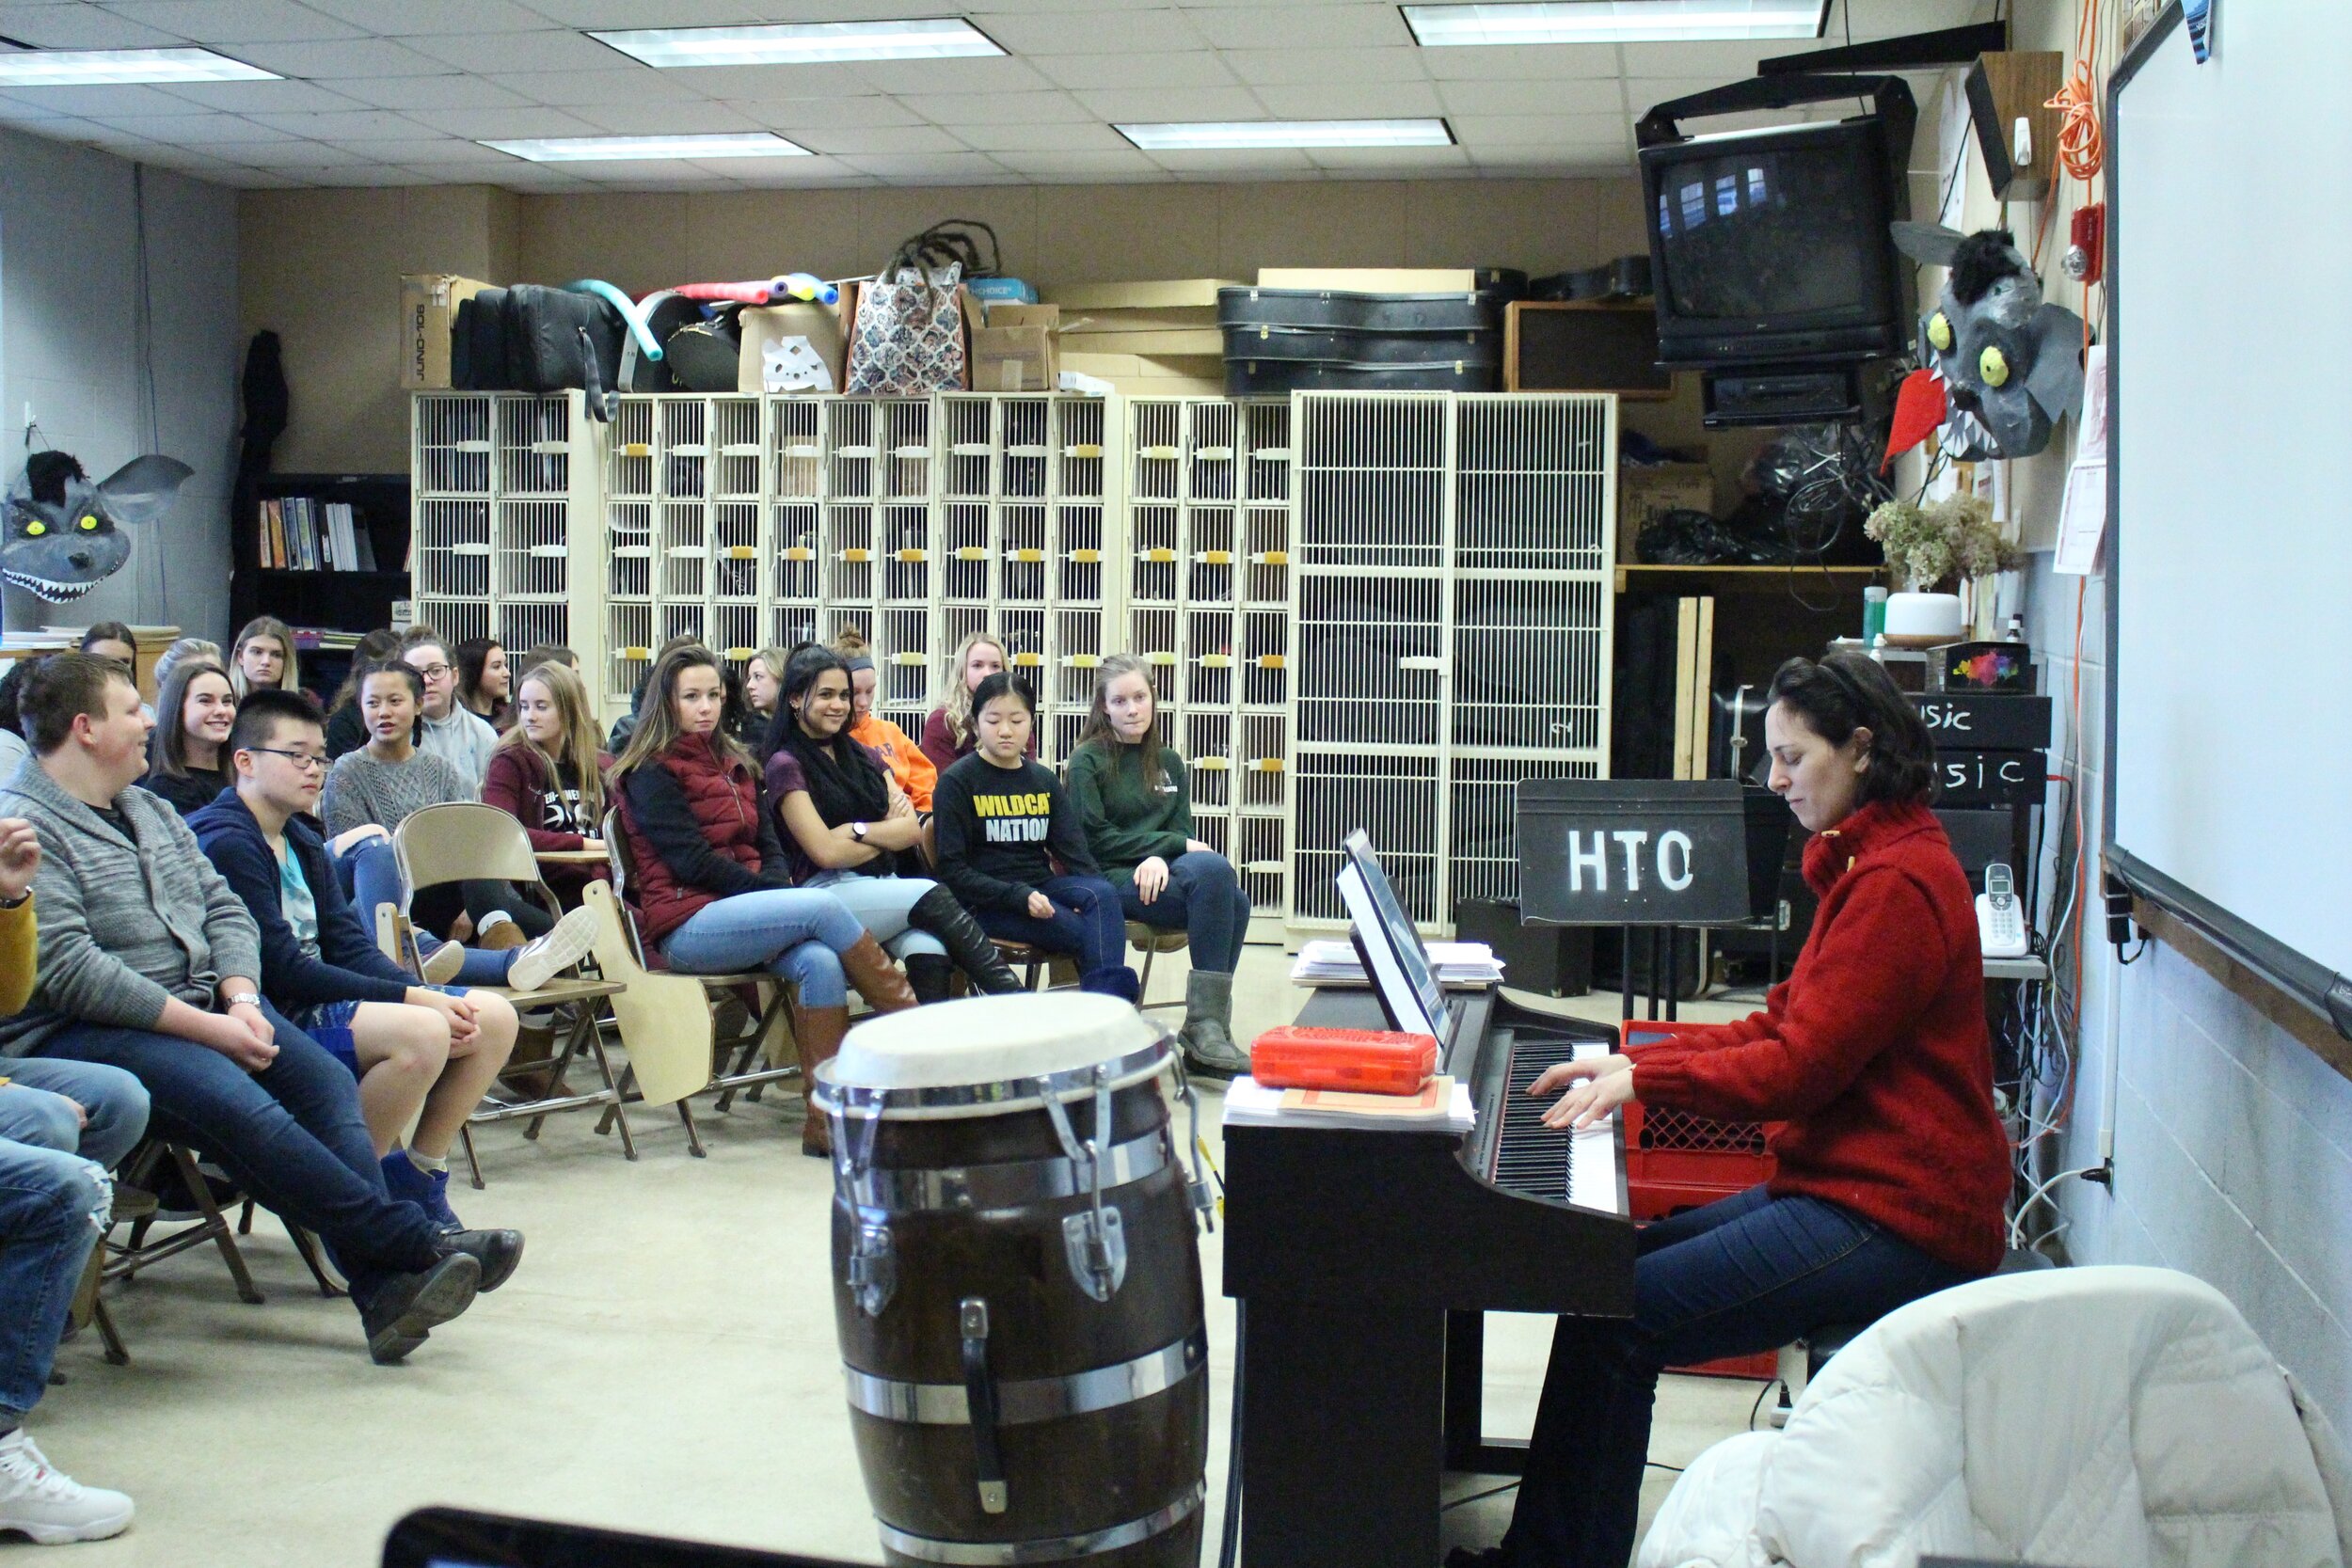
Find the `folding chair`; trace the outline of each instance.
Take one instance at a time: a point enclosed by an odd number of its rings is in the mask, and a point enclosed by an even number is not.
[[[556,979],[532,992],[518,994],[501,988],[485,988],[522,1006],[553,1008],[569,1013],[570,1027],[553,1062],[509,1063],[499,1082],[537,1081],[541,1092],[519,1101],[486,1101],[470,1115],[460,1134],[476,1191],[486,1185],[470,1131],[472,1126],[529,1117],[525,1137],[535,1140],[548,1115],[597,1105],[607,1109],[602,1132],[617,1115],[625,1158],[635,1160],[633,1139],[621,1110],[622,1093],[609,1062],[597,1022],[599,1011],[622,987],[609,977],[601,979]],[[480,879],[501,879],[531,892],[554,919],[564,915],[561,904],[545,883],[526,832],[516,817],[497,808],[473,801],[423,807],[404,820],[392,838],[396,858],[409,892],[448,882]],[[583,1050],[598,1067],[604,1087],[583,1093],[571,1092],[564,1072]],[[394,942],[395,959],[414,971],[419,967],[413,944]],[[384,942],[387,908],[377,911],[379,944]]]
[[[1159,954],[1182,952],[1188,950],[1188,936],[1184,931],[1162,929],[1139,921],[1129,920],[1125,925],[1127,943],[1142,952],[1144,959],[1139,981],[1138,995],[1144,997],[1149,995],[1154,959]],[[1183,999],[1169,999],[1157,1002],[1137,1001],[1138,1009],[1181,1007],[1185,1005]]]
[[[112,1256],[102,1271],[102,1281],[135,1278],[138,1273],[165,1259],[210,1242],[217,1246],[242,1301],[260,1306],[265,1298],[255,1284],[237,1245],[230,1220],[223,1212],[193,1153],[183,1145],[151,1137],[135,1151],[122,1169],[124,1181],[153,1192],[156,1175],[167,1165],[176,1173],[197,1205],[199,1217],[190,1222],[161,1221],[178,1227],[156,1240],[149,1239],[159,1219],[152,1210],[133,1218],[127,1243],[104,1242]]]
[[[768,972],[697,975],[650,970],[641,934],[624,894],[636,869],[615,812],[601,824],[612,869],[612,882],[590,882],[583,899],[599,919],[595,949],[599,969],[609,978],[626,981],[626,989],[611,1004],[629,1059],[622,1080],[622,1097],[654,1104],[675,1103],[693,1157],[707,1156],[691,1110],[690,1097],[717,1088],[718,1110],[726,1111],[739,1089],[755,1101],[765,1085],[801,1076],[788,1023],[791,987]],[[723,1039],[717,1032],[712,1002],[739,988],[752,988],[758,1001],[743,1032]],[[755,1068],[764,1050],[768,1066]]]

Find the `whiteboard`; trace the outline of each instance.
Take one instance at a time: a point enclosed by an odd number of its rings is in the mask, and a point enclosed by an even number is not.
[[[2107,828],[2110,860],[2137,889],[2169,904],[2320,1010],[2352,967],[2352,32],[2342,6],[2299,0],[2220,0],[2212,59],[2197,64],[2175,7],[2118,71],[2110,104],[2111,366]]]

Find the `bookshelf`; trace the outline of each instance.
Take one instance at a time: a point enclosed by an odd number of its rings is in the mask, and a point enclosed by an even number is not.
[[[362,633],[389,624],[393,601],[406,596],[410,578],[406,564],[410,531],[409,478],[400,474],[272,474],[262,479],[241,511],[233,540],[230,634],[256,615],[269,613],[297,627],[310,626]],[[277,502],[281,518],[290,500],[314,502],[322,513],[328,502],[350,505],[355,534],[364,530],[376,571],[335,568],[301,569],[262,565],[262,540],[265,503]]]

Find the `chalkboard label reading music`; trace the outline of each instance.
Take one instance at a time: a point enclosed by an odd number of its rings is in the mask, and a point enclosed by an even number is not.
[[[1770,792],[1730,781],[1601,781],[1528,780],[1520,786],[1518,829],[1522,913],[1527,921],[1587,925],[1717,925],[1741,922],[1771,906],[1790,817],[1786,804]]]

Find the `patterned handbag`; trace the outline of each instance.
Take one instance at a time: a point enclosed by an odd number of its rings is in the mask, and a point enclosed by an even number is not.
[[[872,280],[861,286],[852,326],[843,392],[910,397],[966,386],[965,334],[960,285],[964,277],[994,270],[994,235],[982,225],[953,221],[934,227],[902,244]],[[988,231],[990,257],[984,261],[966,228]]]

